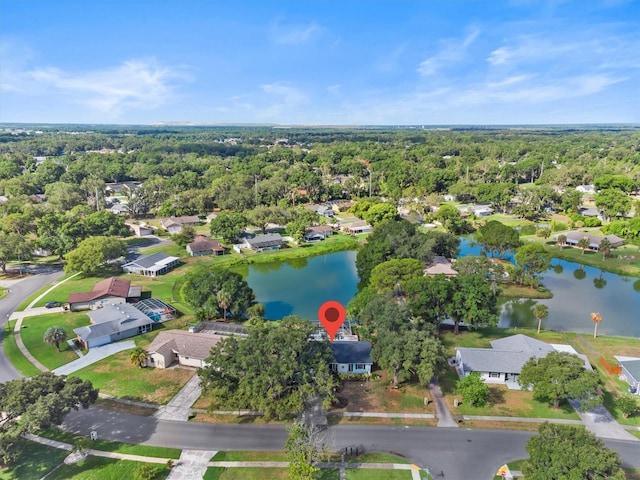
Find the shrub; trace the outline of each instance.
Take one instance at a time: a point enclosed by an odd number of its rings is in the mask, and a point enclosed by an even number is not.
[[[480,372],[472,372],[457,382],[457,392],[462,395],[463,400],[474,406],[482,406],[485,404],[490,393],[489,387],[481,379]]]

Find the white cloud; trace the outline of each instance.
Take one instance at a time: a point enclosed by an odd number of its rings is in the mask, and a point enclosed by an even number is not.
[[[468,48],[475,42],[481,32],[478,28],[472,28],[468,34],[462,39],[448,39],[440,42],[440,48],[438,52],[422,61],[417,70],[421,76],[432,76],[445,66],[458,63],[464,59]]]
[[[330,86],[329,86],[326,88],[327,92],[331,93],[332,94],[338,94],[341,88],[341,84],[335,84]]]
[[[12,79],[7,84],[19,81],[21,86],[21,93],[30,94],[59,94],[71,96],[75,102],[112,117],[116,117],[128,110],[135,109],[151,110],[160,107],[170,99],[173,91],[172,81],[179,78],[183,80],[189,78],[182,70],[160,65],[154,60],[141,60],[135,59],[126,61],[116,67],[99,70],[80,72],[70,72],[54,67],[43,67],[11,73]],[[3,88],[7,88],[3,81]]]
[[[298,45],[306,43],[322,30],[321,26],[315,22],[313,22],[303,25],[282,25],[277,19],[273,24],[271,30],[272,36],[275,43],[285,45]]]

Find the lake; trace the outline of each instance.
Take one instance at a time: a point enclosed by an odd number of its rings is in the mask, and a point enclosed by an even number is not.
[[[265,305],[265,319],[280,319],[285,316],[293,314],[317,321],[317,311],[323,303],[330,300],[338,301],[345,306],[356,294],[359,280],[355,265],[357,251],[345,251],[319,256],[274,263],[249,265],[246,280],[255,293],[257,301]]]
[[[537,328],[537,321],[530,310],[537,301],[549,306],[549,315],[543,322],[543,328],[552,330],[582,332],[592,332],[594,324],[589,315],[593,312],[599,312],[603,319],[598,328],[598,332],[603,334],[633,337],[640,337],[640,293],[633,288],[638,279],[601,271],[600,269],[553,258],[553,267],[543,274],[542,282],[555,296],[550,300],[534,300],[522,299],[502,300],[499,326],[504,328],[509,327],[518,327]],[[479,255],[481,247],[468,238],[462,238],[460,256],[472,254]],[[505,257],[513,262],[513,254]]]
[[[603,320],[597,329],[601,334],[634,337],[640,337],[640,293],[634,290],[634,284],[638,279],[601,271],[591,267],[582,268],[576,263],[553,259],[553,267],[543,275],[543,284],[553,292],[554,298],[546,300],[502,300],[499,327],[537,327],[537,322],[530,310],[535,301],[549,305],[549,315],[543,322],[543,328],[589,333],[593,331],[593,323],[590,317],[591,312],[601,313]],[[346,306],[357,292],[358,277],[355,266],[356,251],[346,251],[311,258],[265,264],[249,265],[243,273],[249,285],[255,292],[257,301],[265,305],[265,319],[278,319],[291,314],[316,320],[318,308],[327,300],[336,300]],[[478,254],[481,248],[468,239],[462,239],[461,255]]]

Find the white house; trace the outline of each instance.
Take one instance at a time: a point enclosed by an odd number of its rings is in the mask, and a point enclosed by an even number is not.
[[[150,235],[153,233],[153,227],[147,226],[148,225],[136,224],[127,224],[127,225],[133,232],[135,236],[140,237]]]
[[[359,220],[345,225],[343,229],[347,230],[350,233],[354,235],[358,234],[369,233],[373,232],[373,227],[367,222],[363,220]]]
[[[74,329],[78,339],[86,348],[90,348],[107,344],[133,336],[151,331],[155,322],[150,318],[132,305],[128,304],[121,304],[117,305],[107,305],[88,314],[92,325],[80,327]]]
[[[124,264],[122,268],[125,273],[135,274],[152,277],[164,274],[179,265],[180,261],[178,257],[173,257],[161,252],[142,256],[131,262]]]
[[[552,352],[557,351],[572,353],[583,360],[586,369],[593,370],[586,356],[579,354],[569,345],[549,344],[522,334],[518,334],[489,342],[492,348],[472,348],[460,347],[456,348],[455,365],[460,378],[472,372],[480,372],[481,378],[485,383],[500,384],[505,384],[511,389],[520,389],[517,380],[525,363],[532,357],[542,358]]]
[[[181,330],[169,330],[160,332],[151,344],[146,348],[147,354],[147,365],[152,367],[161,368],[166,368],[176,362],[180,365],[200,368],[206,365],[205,361],[212,349],[224,336],[206,333],[192,333]]]
[[[278,250],[286,243],[279,233],[270,233],[266,234],[258,235],[252,238],[245,238],[242,245],[242,248],[250,249],[256,252],[260,252],[272,250]]]
[[[190,225],[194,226],[200,224],[200,219],[196,216],[184,216],[176,217],[172,216],[161,220],[162,227],[172,234],[181,233],[183,225]]]
[[[596,192],[595,187],[592,183],[588,185],[580,185],[575,188],[577,191],[582,193],[589,194],[595,194]]]
[[[620,378],[629,384],[629,393],[636,395],[640,395],[640,358],[620,356],[614,356],[618,361],[622,371]]]
[[[458,275],[458,272],[452,268],[452,263],[446,258],[442,256],[435,256],[432,261],[423,271],[425,276],[445,275],[445,276],[449,277]]]
[[[303,237],[305,241],[310,242],[323,240],[332,235],[334,232],[332,227],[327,225],[322,225],[318,226],[314,226],[308,227],[306,232]]]
[[[336,362],[331,365],[332,371],[342,374],[347,374],[351,373],[360,374],[370,374],[372,365],[371,354],[371,344],[366,341],[335,341],[331,343],[332,351]]]
[[[127,300],[141,297],[141,287],[137,286],[131,286],[131,281],[124,279],[114,277],[110,277],[95,284],[92,291],[71,293],[68,298],[68,302],[70,310],[74,311],[86,309],[95,309],[110,304],[125,304]]]

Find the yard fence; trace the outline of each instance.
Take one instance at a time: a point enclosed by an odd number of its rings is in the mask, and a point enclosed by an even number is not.
[[[600,356],[599,360],[602,365],[608,372],[609,373],[615,375],[620,375],[622,372],[622,368],[619,366],[614,366],[610,365],[606,359],[602,356]]]

